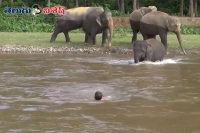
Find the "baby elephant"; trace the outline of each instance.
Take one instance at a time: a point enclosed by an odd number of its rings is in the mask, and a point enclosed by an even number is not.
[[[159,61],[163,60],[163,59],[165,55],[166,54],[164,45],[159,41],[153,38],[152,39],[142,40],[136,40],[133,45],[134,57],[135,64],[136,63],[144,61],[153,61],[151,62]]]

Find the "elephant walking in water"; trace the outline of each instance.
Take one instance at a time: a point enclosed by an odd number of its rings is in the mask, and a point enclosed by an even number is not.
[[[153,38],[145,40],[136,40],[133,45],[134,57],[134,62],[136,63],[144,61],[153,61],[151,62],[159,61],[163,60],[163,59],[165,55],[165,48],[163,44],[159,41]]]
[[[88,43],[92,45],[96,44],[96,39],[95,39],[97,34],[102,33],[102,42],[101,46],[105,46],[104,45],[108,37],[108,45],[111,46],[112,39],[113,33],[113,23],[112,14],[111,12],[103,11],[99,9],[97,9],[87,14],[83,23],[83,29],[88,36]],[[108,36],[108,29],[109,31],[110,35],[109,39]]]
[[[141,18],[148,13],[152,12],[157,11],[157,8],[154,6],[150,6],[148,7],[141,7],[140,9],[133,11],[130,15],[129,20],[133,34],[132,39],[131,43],[132,41],[132,43],[137,40],[137,33],[139,32],[140,22]]]
[[[56,39],[58,34],[62,32],[64,33],[65,37],[67,43],[71,41],[68,33],[69,31],[77,29],[82,28],[82,25],[86,15],[90,12],[97,9],[102,11],[103,13],[104,9],[100,7],[76,7],[78,8],[74,8],[66,10],[66,11],[65,15],[58,17],[56,22],[53,34],[52,34],[50,42],[54,42]],[[87,34],[85,34],[85,42],[87,42]]]
[[[166,50],[166,54],[168,52],[167,37],[167,33],[170,31],[175,33],[179,42],[181,48],[183,53],[186,54],[186,53],[182,46],[180,32],[180,26],[181,24],[178,18],[176,17],[171,16],[166,13],[160,11],[157,11],[149,13],[142,17],[140,24],[140,31],[142,35],[144,40],[150,38],[155,38],[157,34],[158,35],[159,35],[161,39],[161,41],[164,45]]]

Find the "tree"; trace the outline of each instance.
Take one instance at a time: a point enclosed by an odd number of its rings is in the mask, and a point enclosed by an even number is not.
[[[13,0],[10,0],[11,3],[13,3]]]
[[[2,3],[2,0],[0,0],[0,7]]]
[[[76,0],[76,7],[80,6],[79,5],[79,2],[80,1]]]
[[[136,0],[136,7],[138,10],[140,6],[139,5],[139,1],[141,0]]]
[[[85,0],[84,1],[84,6],[88,5],[87,4],[87,1]]]
[[[194,17],[194,9],[193,11],[194,7],[193,0],[190,0],[190,16],[193,17]]]
[[[197,11],[197,0],[194,0],[194,4],[195,16],[196,18],[198,16]]]
[[[137,5],[136,7],[137,3],[136,5],[136,0],[133,0],[133,11],[137,9]]]
[[[50,9],[50,0],[48,0],[48,6]]]
[[[183,16],[183,6],[184,0],[181,0],[180,9],[180,15]]]
[[[67,7],[67,1],[65,0],[63,0],[63,6]]]
[[[118,6],[119,12],[124,13],[125,13],[124,4],[124,0],[118,0]]]

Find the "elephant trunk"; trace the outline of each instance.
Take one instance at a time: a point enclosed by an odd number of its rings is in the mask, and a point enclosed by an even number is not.
[[[186,54],[185,50],[183,49],[181,39],[180,35],[180,31],[174,33],[176,34],[178,40],[183,53]]]
[[[110,20],[108,24],[109,31],[110,35],[108,43],[109,42],[109,43],[108,46],[109,44],[109,48],[112,44],[110,43],[112,43],[113,29],[113,19],[111,17]]]

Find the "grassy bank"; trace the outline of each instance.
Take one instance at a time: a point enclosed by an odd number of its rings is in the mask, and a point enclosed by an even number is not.
[[[87,46],[85,45],[87,44],[83,43],[84,39],[84,34],[82,33],[69,33],[72,43],[65,43],[65,41],[64,34],[59,34],[55,42],[53,43],[49,43],[50,38],[52,33],[28,33],[20,32],[22,33],[8,32],[0,32],[0,45],[2,46],[6,45],[11,44],[26,46],[35,46],[52,47],[71,46],[75,47],[77,46],[79,47],[83,46]],[[200,47],[200,40],[199,35],[182,35],[182,38],[183,46],[186,50],[195,49],[199,49]],[[116,34],[114,35],[112,45],[115,46],[130,48],[132,48],[132,44],[130,43],[132,36],[133,35],[129,34],[125,33],[127,34]],[[173,34],[169,34],[168,36],[168,40],[169,48],[179,48],[179,45],[175,35]],[[98,35],[97,38],[97,46],[95,47],[99,47],[101,43],[101,35]],[[142,37],[139,33],[138,38],[138,39],[142,39]],[[156,38],[160,40],[159,36]]]

